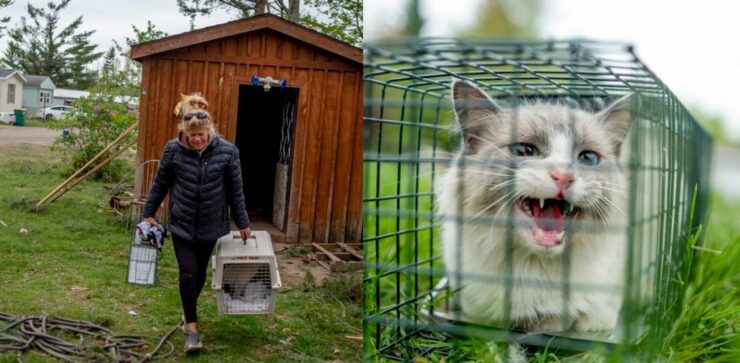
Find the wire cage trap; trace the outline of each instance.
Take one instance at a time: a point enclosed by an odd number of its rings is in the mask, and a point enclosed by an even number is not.
[[[216,290],[219,313],[229,315],[244,314],[268,314],[273,312],[274,308],[276,292],[282,286],[276,259],[269,234],[265,231],[254,231],[249,239],[242,241],[238,231],[219,239],[212,260],[212,288]]]
[[[147,242],[142,241],[136,232],[134,231],[131,245],[129,251],[129,257],[127,273],[127,282],[131,284],[154,286],[157,281],[157,268],[159,257],[159,253],[158,249],[152,246]]]
[[[146,199],[146,194],[143,190],[142,184],[151,185],[159,165],[159,160],[150,160],[140,164],[136,169],[135,193],[130,203],[131,207],[130,218],[127,227],[132,228],[132,236],[129,251],[129,258],[127,270],[127,282],[131,284],[154,286],[157,282],[157,267],[161,251],[154,247],[148,242],[142,241],[136,232],[135,226],[143,219],[143,209]],[[167,214],[164,208],[158,208],[155,218],[165,226],[167,222]]]
[[[706,217],[712,142],[669,89],[640,61],[628,44],[581,41],[512,41],[441,39],[437,37],[365,45],[364,190],[365,310],[364,327],[366,355],[377,359],[410,360],[418,356],[446,355],[452,345],[445,342],[472,337],[573,351],[599,349],[651,359],[655,357],[680,312],[692,258],[692,240]],[[532,160],[548,160],[558,150],[573,158],[560,160],[560,169],[574,170],[558,196],[533,198],[522,195],[522,173],[530,171],[533,180],[542,175],[561,188],[552,163],[534,165]],[[587,263],[588,236],[609,238],[624,247],[608,258],[612,263],[593,275],[578,267]],[[601,181],[602,189],[583,189],[585,193],[609,195],[611,199],[600,207],[564,193],[576,179]],[[602,309],[596,304],[582,302],[601,295],[618,304],[613,324],[588,324],[589,318]],[[548,315],[536,309],[527,320],[519,313],[535,303],[522,300],[526,296],[536,300],[546,296],[553,307]],[[555,266],[539,272],[539,279],[522,274],[518,264],[526,259]],[[611,120],[629,114],[629,126],[619,138]],[[589,124],[601,122],[606,134],[588,134]],[[526,256],[514,263],[528,240],[537,242]],[[499,254],[498,262],[474,263],[493,251]],[[609,146],[602,152],[591,152],[600,141]],[[548,193],[535,182],[533,194]],[[552,135],[571,135],[567,142]],[[487,134],[475,134],[482,124]],[[470,313],[476,305],[484,314]],[[489,243],[501,248],[490,252]]]

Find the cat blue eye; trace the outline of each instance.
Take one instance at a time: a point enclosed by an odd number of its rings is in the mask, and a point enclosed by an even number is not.
[[[521,157],[537,156],[541,154],[540,153],[536,146],[528,143],[515,143],[508,146],[513,155]]]
[[[588,150],[581,152],[578,156],[578,160],[583,164],[591,166],[596,165],[599,163],[599,156],[596,152]]]

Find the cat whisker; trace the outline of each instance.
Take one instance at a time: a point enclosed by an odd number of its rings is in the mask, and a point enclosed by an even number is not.
[[[601,219],[607,219],[608,215],[607,208],[612,210],[618,214],[616,215],[622,216],[626,215],[619,207],[614,204],[614,202],[602,195],[598,195],[596,200],[595,209],[600,210],[600,214],[603,218]]]
[[[466,167],[462,169],[467,170],[474,169],[472,166],[488,167],[497,169],[501,169],[504,171],[509,171],[514,172],[519,169],[508,166],[511,162],[507,160],[486,160],[474,158],[466,158],[466,159],[471,167]]]
[[[626,192],[627,191],[623,186],[615,185],[604,184],[600,184],[599,187],[602,188],[609,188],[615,190],[621,190]]]
[[[600,187],[603,188],[608,188],[612,190],[618,190],[626,192],[630,191],[629,190],[623,186],[619,185],[609,184],[601,184]]]
[[[508,183],[501,183],[493,186],[488,189],[489,192],[495,192],[500,191],[503,189],[512,189],[513,191],[514,185],[513,181]]]
[[[620,195],[624,196],[628,195],[628,192],[626,190],[614,188],[602,187],[600,189],[616,193]]]
[[[600,197],[602,198],[600,200],[606,205],[615,211],[621,216],[623,216],[625,215],[624,211],[620,208],[611,200],[604,197]]]
[[[507,177],[511,177],[514,175],[510,174],[506,174],[496,173],[491,171],[472,169],[466,169],[460,174],[475,173],[485,175],[498,176]]]
[[[509,209],[509,208],[514,206],[515,205],[511,203],[507,201],[507,202],[504,203],[498,211],[494,214],[493,219],[499,219],[502,212],[510,210]],[[518,198],[514,197],[516,198],[512,198],[511,200],[515,200]]]
[[[515,194],[515,190],[510,192],[506,193],[501,197],[487,206],[472,217],[474,219],[479,217],[488,210],[498,204],[503,200],[510,197]],[[505,203],[501,206],[505,206],[506,204]]]
[[[597,218],[601,220],[606,220],[607,218],[607,214],[603,207],[600,203],[596,202],[598,203],[594,203],[591,207],[593,211],[594,211]]]

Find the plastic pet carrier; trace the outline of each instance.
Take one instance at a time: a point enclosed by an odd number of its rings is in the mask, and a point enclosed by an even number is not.
[[[241,240],[239,233],[235,232],[218,240],[212,260],[212,286],[217,292],[217,297],[219,312],[223,314],[271,314],[274,308],[276,292],[281,286],[281,282],[274,252],[269,234],[264,231],[254,231],[247,241]]]

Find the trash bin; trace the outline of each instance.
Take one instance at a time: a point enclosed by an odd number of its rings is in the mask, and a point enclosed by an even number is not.
[[[24,109],[16,109],[14,110],[15,118],[15,125],[18,126],[24,126],[25,122],[25,118],[26,110]]]

